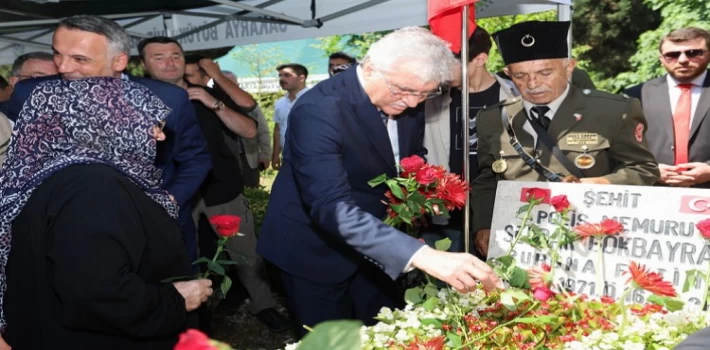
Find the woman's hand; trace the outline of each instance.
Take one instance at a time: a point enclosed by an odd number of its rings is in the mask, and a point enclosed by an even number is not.
[[[213,292],[212,287],[212,281],[208,279],[199,279],[199,280],[176,282],[173,284],[177,291],[182,295],[185,300],[185,307],[188,312],[197,309],[201,303],[205,302]]]

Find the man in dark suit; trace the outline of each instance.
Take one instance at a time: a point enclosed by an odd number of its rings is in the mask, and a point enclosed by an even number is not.
[[[159,143],[156,163],[163,171],[163,186],[181,208],[180,221],[184,233],[190,258],[196,258],[196,246],[195,237],[188,200],[195,194],[211,167],[211,160],[204,137],[197,122],[194,109],[185,90],[173,85],[153,80],[128,76],[122,73],[127,65],[131,47],[131,40],[123,28],[111,20],[95,16],[81,15],[67,18],[61,21],[53,35],[52,44],[54,52],[54,61],[60,75],[23,80],[16,84],[8,109],[8,118],[15,121],[25,101],[39,82],[48,79],[77,79],[94,76],[108,76],[118,78],[131,79],[144,85],[153,91],[173,111],[167,116],[165,129],[166,141]]]
[[[386,207],[383,203],[386,186],[370,187],[368,181],[382,174],[396,176],[398,159],[415,154],[423,155],[424,120],[421,110],[412,109],[428,97],[440,94],[439,85],[452,80],[452,70],[456,62],[446,43],[422,28],[405,28],[389,34],[371,46],[362,64],[320,83],[300,98],[291,111],[286,139],[283,165],[274,184],[257,250],[280,269],[290,305],[301,325],[313,326],[325,320],[357,318],[370,325],[381,307],[397,305],[400,301],[392,280],[411,268],[418,268],[464,292],[475,287],[478,279],[490,290],[500,282],[488,266],[470,254],[441,252],[427,247],[421,242],[383,223]]]
[[[628,95],[642,100],[643,110],[648,122],[648,146],[657,159],[661,174],[659,182],[665,185],[673,186],[710,188],[710,119],[710,75],[707,68],[710,61],[710,33],[702,29],[690,27],[673,31],[664,37],[659,46],[660,53],[659,58],[668,74],[630,88],[625,91]]]

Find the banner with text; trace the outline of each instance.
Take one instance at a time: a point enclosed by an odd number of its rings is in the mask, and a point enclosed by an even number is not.
[[[536,187],[545,189],[549,196],[566,195],[574,210],[568,214],[568,226],[573,227],[586,222],[597,223],[607,218],[614,219],[623,224],[625,231],[618,235],[608,236],[601,240],[604,254],[603,266],[599,267],[596,257],[599,247],[599,240],[588,238],[561,249],[558,267],[555,274],[555,283],[575,292],[594,296],[596,292],[597,273],[601,273],[606,295],[618,298],[624,290],[629,275],[624,273],[632,260],[662,274],[665,280],[671,282],[683,300],[699,305],[706,284],[699,277],[687,293],[682,293],[687,271],[694,270],[707,271],[710,263],[710,248],[695,227],[695,223],[710,217],[710,190],[682,188],[532,182],[500,181],[498,185],[491,228],[489,258],[505,255],[522,221],[517,212],[520,207],[526,204],[525,195],[528,189]],[[550,261],[548,256],[519,241],[512,254],[516,259],[519,266],[526,269]],[[533,209],[530,220],[548,233],[556,230],[552,220],[558,215],[550,204],[542,203]],[[632,302],[642,303],[650,293],[638,290],[630,296]]]

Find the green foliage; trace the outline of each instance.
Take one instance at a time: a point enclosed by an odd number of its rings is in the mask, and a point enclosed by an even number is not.
[[[576,49],[574,56],[583,62],[582,68],[589,71],[595,81],[612,78],[618,74],[631,68],[628,58],[636,52],[636,40],[643,32],[656,28],[660,22],[660,14],[643,4],[643,0],[575,0],[573,16],[573,42]]]
[[[660,11],[662,21],[658,28],[644,32],[639,38],[637,51],[629,60],[631,67],[629,71],[619,74],[609,85],[609,90],[618,91],[629,86],[643,82],[666,73],[659,61],[659,55],[658,46],[663,36],[675,29],[690,26],[694,26],[710,30],[710,24],[707,20],[710,16],[710,2],[703,0],[686,0],[682,1],[668,0],[644,0],[644,4],[655,10]]]
[[[312,45],[314,47],[323,50],[324,56],[327,57],[331,54],[337,52],[346,52],[354,57],[361,58],[365,55],[370,46],[385,35],[392,31],[381,31],[379,32],[372,32],[355,35],[336,35],[328,37],[318,38],[319,44]]]
[[[260,230],[262,225],[265,214],[269,199],[269,192],[262,187],[257,188],[245,188],[243,194],[247,199],[254,219],[255,231],[258,237]]]
[[[8,65],[0,65],[0,76],[1,76],[7,79],[8,78],[10,77],[11,73],[12,65],[10,64],[6,64]]]
[[[356,350],[361,349],[361,342],[359,330],[362,325],[359,321],[332,321],[324,322],[316,326],[313,331],[307,334],[298,348],[300,350],[320,350],[324,349],[339,350]]]
[[[286,59],[277,47],[269,47],[253,44],[254,45],[241,45],[239,50],[231,53],[233,59],[246,63],[248,66],[252,77],[258,78],[260,82],[264,77],[276,75],[276,67],[281,64],[286,63]],[[262,91],[257,91],[258,95]]]

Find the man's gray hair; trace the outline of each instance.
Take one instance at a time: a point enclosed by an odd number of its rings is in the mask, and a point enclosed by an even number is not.
[[[79,30],[93,33],[101,35],[107,38],[109,45],[109,55],[114,56],[120,53],[124,53],[130,56],[132,44],[131,40],[125,29],[112,20],[102,17],[91,15],[78,15],[66,18],[60,21],[58,26],[73,30]]]
[[[459,64],[450,49],[448,43],[434,35],[426,29],[418,27],[406,27],[388,34],[370,46],[368,51],[363,60],[363,64],[370,64],[376,69],[386,71],[404,63],[424,82],[435,82],[441,84],[445,84],[453,80],[454,67]]]
[[[12,67],[11,76],[15,76],[15,77],[19,76],[21,70],[24,65],[27,61],[32,60],[48,61],[53,62],[53,55],[46,52],[37,51],[33,52],[26,53],[17,57],[13,63]]]

